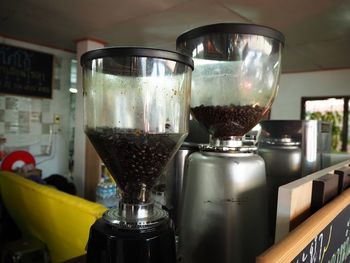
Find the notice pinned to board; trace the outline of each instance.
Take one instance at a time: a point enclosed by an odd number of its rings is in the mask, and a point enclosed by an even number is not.
[[[53,55],[16,47],[3,44],[0,44],[0,93],[47,98],[52,98],[53,67]]]

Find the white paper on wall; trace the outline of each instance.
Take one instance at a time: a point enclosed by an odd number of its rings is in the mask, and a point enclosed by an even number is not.
[[[0,96],[0,109],[3,109],[1,110],[5,109],[5,97],[4,96]]]
[[[6,136],[5,136],[7,139],[7,134],[17,134],[19,129],[18,124],[19,123],[9,122],[5,122],[5,132]]]
[[[0,122],[0,134],[4,134],[5,132],[5,123],[4,122]]]
[[[30,130],[29,123],[27,124],[20,124],[18,130],[19,133],[22,134],[29,134],[30,132]]]
[[[42,114],[42,123],[44,124],[48,124],[53,123],[53,115],[52,113],[44,112]]]
[[[18,99],[18,110],[21,111],[26,111],[30,112],[31,110],[31,100],[30,98],[20,97],[22,98]]]
[[[41,135],[42,124],[40,123],[31,123],[30,126],[30,134],[35,135]]]
[[[44,112],[50,112],[50,100],[43,99],[41,102],[42,102],[41,105],[41,111]]]
[[[46,134],[50,134],[52,131],[52,125],[50,124],[42,123],[41,128],[41,133],[42,135]]]
[[[19,98],[15,97],[11,97],[13,96],[9,97],[6,97],[5,102],[5,109],[8,110],[14,110],[18,111],[19,105]]]
[[[33,123],[40,122],[41,122],[41,112],[31,112],[30,117],[30,122],[35,122]]]
[[[28,133],[30,133],[30,125],[29,118],[30,112],[26,111],[20,111],[19,114],[19,133],[23,134]]]
[[[25,111],[19,111],[18,114],[19,122],[20,124],[24,124],[29,126],[29,122],[30,118],[29,119],[30,113],[31,112]]]
[[[18,124],[19,120],[19,115],[17,110],[12,110],[6,109],[8,110],[5,110],[4,116],[4,120],[5,122],[9,122],[13,123]]]
[[[34,112],[40,112],[42,111],[42,107],[40,106],[42,106],[41,101],[40,99],[32,99],[31,102],[31,111]]]

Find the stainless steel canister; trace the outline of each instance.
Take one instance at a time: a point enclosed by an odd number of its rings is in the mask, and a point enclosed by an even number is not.
[[[269,223],[269,237],[272,243],[274,243],[275,236],[276,218],[278,191],[279,186],[289,183],[302,177],[302,165],[303,155],[301,147],[301,142],[294,142],[286,138],[287,139],[274,140],[274,143],[268,142],[260,142],[259,145],[258,153],[265,161],[267,180]]]
[[[184,142],[172,161],[166,174],[165,175],[165,180],[166,188],[165,193],[166,199],[166,203],[165,207],[166,207],[175,225],[175,230],[179,229],[178,228],[179,220],[178,221],[180,210],[180,201],[182,197],[183,182],[184,176],[185,164],[187,159],[190,154],[194,152],[199,150],[198,144]]]
[[[321,155],[330,151],[331,123],[314,120],[267,120],[260,122],[261,132],[258,141],[258,153],[265,161],[266,169],[269,206],[269,236],[274,239],[278,190],[279,186],[289,183],[302,177],[321,169],[322,165],[321,160]]]
[[[247,263],[255,261],[255,257],[264,251],[269,245],[267,238],[267,208],[265,166],[262,158],[253,153],[199,151],[189,155],[185,175],[180,226],[179,255],[181,262],[190,263],[208,263],[216,262],[225,263],[242,262]]]
[[[331,135],[331,123],[314,120],[267,120],[261,122],[261,132],[258,145],[259,155],[262,155],[268,168],[267,176],[282,176],[280,167],[286,167],[284,171],[290,174],[294,174],[294,178],[304,176],[321,169],[322,165],[321,160],[322,153],[330,153]],[[298,158],[295,157],[294,151],[289,149],[298,147],[300,152]],[[287,156],[287,158],[280,158],[281,153]],[[289,154],[290,150],[293,154]]]

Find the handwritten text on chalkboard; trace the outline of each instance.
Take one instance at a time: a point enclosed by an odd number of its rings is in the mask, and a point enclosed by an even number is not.
[[[350,250],[350,204],[329,224],[312,240],[292,262],[295,263],[302,263],[306,262],[315,263],[323,262],[328,263],[336,263],[349,262]]]
[[[52,94],[52,81],[53,61],[53,57],[52,55],[16,47],[0,44],[0,92],[19,95],[34,96],[38,97],[51,98]]]

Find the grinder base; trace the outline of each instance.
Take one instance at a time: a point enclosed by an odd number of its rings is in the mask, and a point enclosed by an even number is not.
[[[185,172],[182,204],[180,215],[179,256],[183,263],[198,262],[202,263],[223,262],[245,263],[255,262],[255,257],[259,255],[271,245],[268,239],[268,222],[265,165],[263,159],[254,153],[234,152],[199,151],[191,154],[187,160],[187,167]]]
[[[98,263],[104,262],[113,263],[125,263],[129,262],[140,263],[165,263],[163,262],[176,263],[175,241],[173,225],[167,217],[159,224],[155,227],[143,229],[124,229],[109,223],[104,218],[100,218],[91,226],[87,250],[87,262]]]

